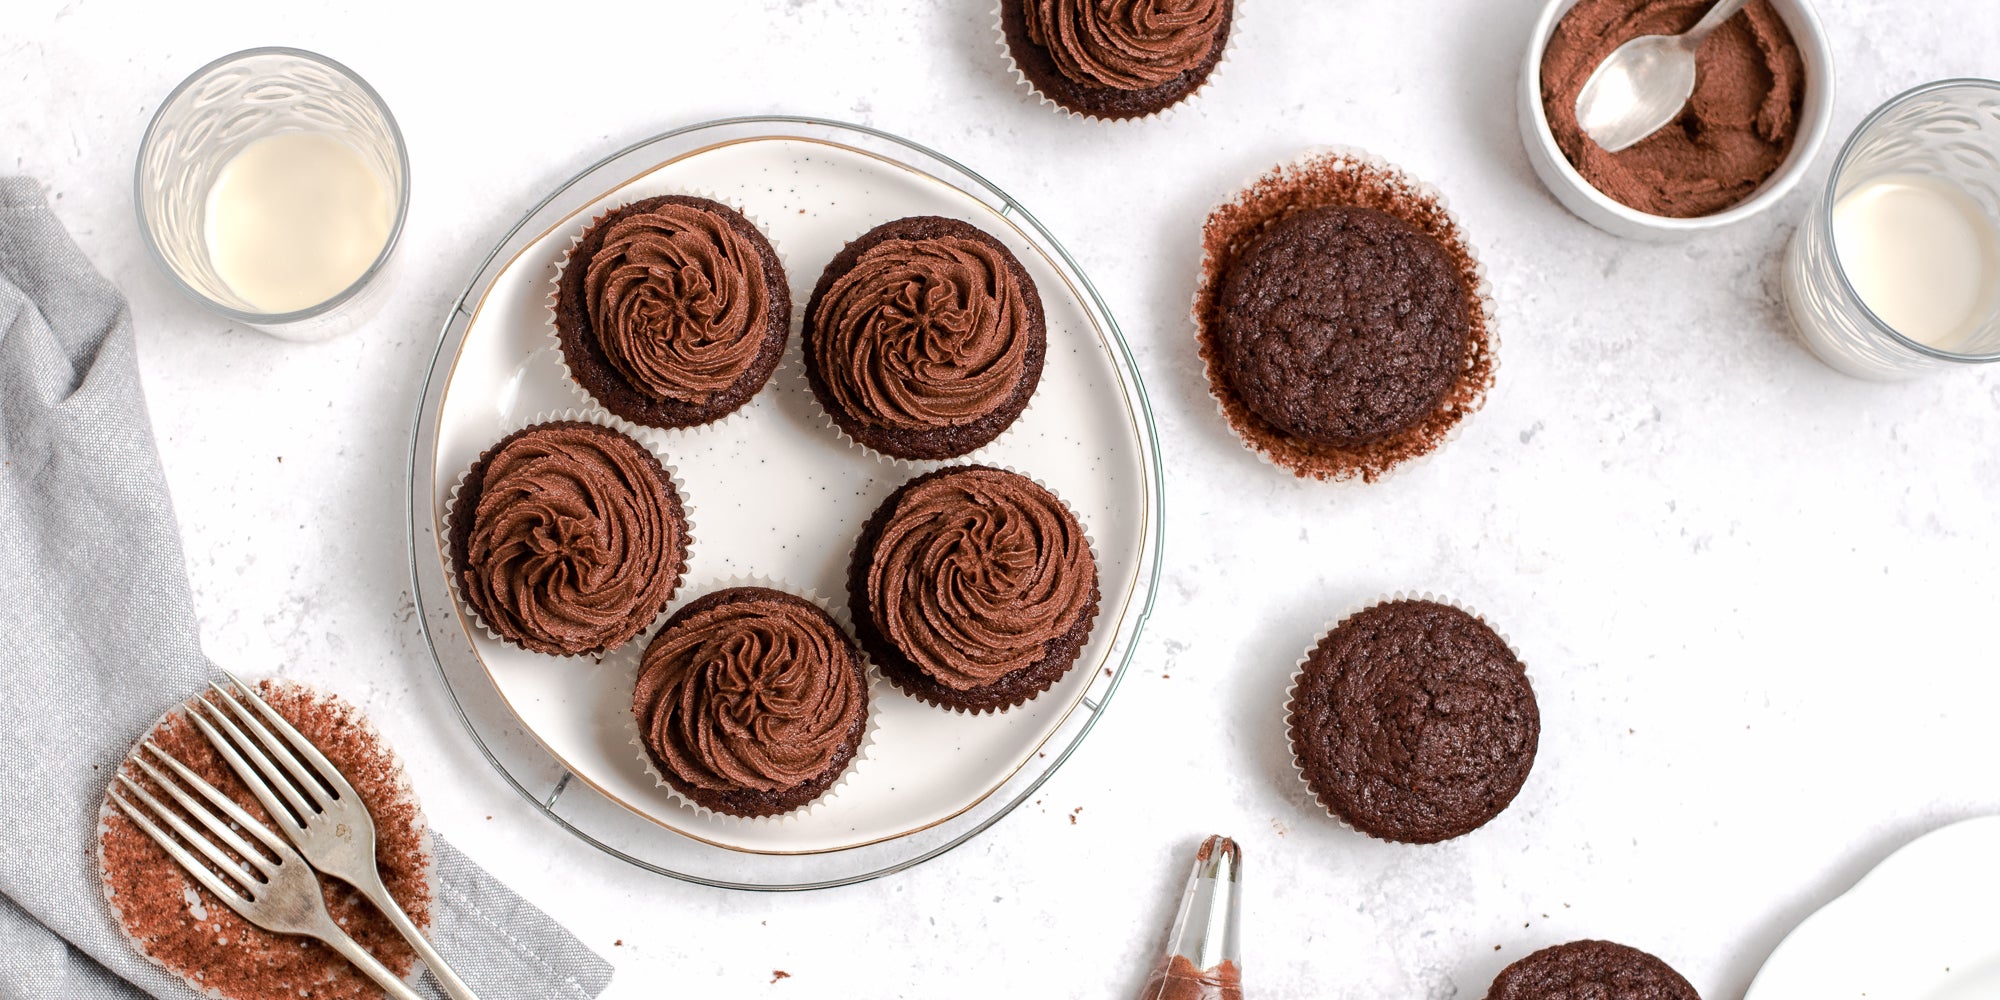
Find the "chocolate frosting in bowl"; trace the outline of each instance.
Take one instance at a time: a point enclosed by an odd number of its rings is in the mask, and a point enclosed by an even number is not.
[[[808,345],[818,374],[836,407],[878,426],[910,431],[966,425],[992,414],[1013,399],[1028,369],[1031,314],[1005,250],[995,242],[945,234],[924,239],[887,239],[869,248],[816,296],[812,317],[815,332]]]
[[[1092,600],[1096,579],[1095,562],[1080,525],[1056,497],[1026,477],[997,469],[970,467],[913,483],[903,493],[875,543],[866,583],[872,620],[899,652],[935,680],[960,692],[987,685],[1042,661],[1050,643],[1068,634]]]
[[[1024,11],[1029,40],[1045,49],[1060,72],[1074,81],[1119,90],[1141,90],[1158,86],[1205,63],[1217,43],[1230,6],[1223,0],[1026,0]]]
[[[468,517],[458,570],[466,600],[497,633],[533,651],[569,656],[600,652],[625,643],[662,611],[679,583],[687,542],[679,501],[657,459],[623,434],[594,424],[568,420],[533,426],[499,443],[476,464],[463,491],[454,518]]]
[[[1575,118],[1576,99],[1596,66],[1621,44],[1646,34],[1678,34],[1693,26],[1712,4],[1709,0],[1580,0],[1559,22],[1543,54],[1540,77],[1544,109],[1557,144],[1586,181],[1613,200],[1655,216],[1687,218],[1716,214],[1745,200],[1786,161],[1795,140],[1804,99],[1805,66],[1798,44],[1768,0],[1752,3],[1704,40],[1697,53],[1697,86],[1677,120],[1633,146],[1613,154],[1589,139]]]
[[[600,248],[589,259],[584,278],[584,297],[591,328],[610,363],[634,388],[656,399],[701,403],[736,385],[757,359],[769,326],[770,296],[759,251],[724,218],[692,205],[668,202],[613,221]]]
[[[821,609],[803,598],[764,588],[746,587],[722,591],[694,602],[677,612],[644,652],[636,683],[632,710],[648,755],[669,782],[701,803],[742,816],[783,812],[822,792],[856,754],[868,703],[860,657],[850,641]],[[701,793],[778,793],[810,788],[804,799],[786,804],[761,801],[753,806],[725,797],[721,804]]]

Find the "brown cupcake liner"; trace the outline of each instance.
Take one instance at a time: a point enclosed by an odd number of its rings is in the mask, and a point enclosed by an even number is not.
[[[867,709],[863,732],[854,755],[835,782],[815,798],[787,812],[765,816],[747,817],[716,810],[697,802],[667,780],[652,759],[639,732],[637,719],[630,709],[635,695],[636,681],[646,643],[629,643],[617,653],[614,673],[620,680],[625,729],[644,773],[680,807],[705,818],[716,818],[736,824],[774,824],[806,821],[850,785],[855,775],[872,760],[880,724],[878,701],[882,678],[879,669],[855,637],[852,618],[843,602],[822,597],[813,588],[797,589],[766,576],[713,577],[696,586],[683,588],[673,605],[676,610],[695,600],[721,591],[748,586],[778,591],[810,601],[832,618],[863,659]],[[657,633],[658,621],[648,633]]]
[[[883,464],[921,474],[962,463],[995,464],[982,461],[982,457],[1002,449],[1035,410],[1040,396],[1040,380],[1020,414],[990,441],[962,455],[940,459],[915,459],[898,456],[877,449],[858,440],[841,427],[812,388],[803,357],[805,339],[801,333],[788,347],[777,378],[786,377],[794,389],[808,399],[810,420],[833,435],[838,442]],[[1044,375],[1049,362],[1044,359]]]
[[[1061,495],[1039,478],[1002,463],[973,461],[968,458],[937,463],[938,467],[920,471],[910,479],[949,469],[954,465],[983,465],[1029,479],[1056,499],[1082,529],[1097,577],[1096,588],[1100,594],[1097,610],[1093,613],[1090,635],[1095,635],[1098,620],[1103,614],[1101,555],[1089,525]],[[1052,677],[1033,692],[1014,705],[974,708],[943,703],[919,693],[908,691],[885,677],[888,684],[898,692],[936,708],[964,715],[1002,714],[1033,702],[1055,685],[1069,676],[1083,657],[1083,649],[1089,647],[1089,634],[1069,668]],[[859,554],[859,535],[842,565],[850,572]]]
[[[109,881],[102,876],[110,870],[104,852],[104,837],[109,833],[112,817],[125,815],[112,801],[111,792],[117,785],[117,775],[128,773],[127,767],[140,754],[143,742],[172,718],[186,715],[189,702],[206,692],[199,693],[161,713],[112,772],[100,802],[93,846],[93,857],[100,875],[100,892],[108,908],[112,923],[139,957],[188,985],[193,992],[204,997],[228,997],[210,984],[172,969],[145,949],[141,940],[127,933],[123,911]],[[433,904],[439,902],[440,884],[431,827],[402,760],[366,714],[338,695],[288,678],[269,678],[280,691],[308,691],[343,706],[364,734],[385,750],[395,791],[393,798],[411,805],[411,821],[418,831],[424,854],[423,865]],[[194,911],[196,897],[189,895],[189,918],[199,922],[206,918]],[[405,981],[414,985],[424,966],[418,961]],[[138,781],[139,773],[134,766],[130,774]],[[254,687],[258,681],[247,680]]]
[[[788,295],[791,284],[791,265],[787,255],[763,219],[749,210],[702,187],[675,187],[626,198],[624,202],[593,217],[569,235],[568,245],[556,261],[545,299],[544,333],[562,374],[563,382],[587,410],[598,411],[633,426],[657,433],[707,434],[747,418],[758,398],[781,380],[791,359],[792,344],[797,341],[797,309],[794,301],[792,328],[787,330],[786,347],[776,368],[763,386],[740,406],[726,414],[701,424],[678,428],[662,428],[638,423],[613,413],[576,379],[562,345],[556,319],[561,280],[570,261],[570,256],[589,230],[609,215],[632,202],[654,197],[675,196],[701,198],[727,206],[742,215],[770,244],[787,279]]]
[[[1025,88],[1043,105],[1071,119],[1093,123],[1106,130],[1141,123],[1170,121],[1184,109],[1192,110],[1203,96],[1224,74],[1234,53],[1243,23],[1243,9],[1247,0],[1236,0],[1232,7],[1230,29],[1221,54],[1207,76],[1194,89],[1172,104],[1150,114],[1127,118],[1107,118],[1069,108],[1043,92],[1020,67],[1005,33],[1003,2],[996,0],[992,10],[992,27],[997,44],[1017,87]]]
[[[1236,231],[1232,243],[1293,211],[1341,205],[1377,208],[1414,225],[1464,255],[1461,276],[1476,304],[1472,334],[1477,343],[1465,369],[1438,411],[1417,426],[1358,448],[1337,448],[1300,441],[1265,423],[1238,400],[1219,368],[1219,359],[1210,342],[1203,305],[1220,289],[1211,288],[1211,269],[1219,283],[1228,261],[1218,259],[1222,248],[1203,252],[1190,312],[1205,377],[1219,415],[1250,451],[1267,464],[1298,477],[1345,485],[1375,484],[1437,453],[1461,435],[1465,421],[1483,407],[1498,372],[1498,316],[1486,267],[1465,235],[1465,228],[1440,191],[1385,160],[1357,148],[1331,145],[1314,147],[1244,182],[1228,197],[1212,206],[1203,226],[1204,246],[1218,217],[1265,183],[1304,183],[1309,172],[1332,171],[1368,191],[1365,197],[1347,200],[1325,197],[1290,205]],[[1437,228],[1393,211],[1387,204],[1397,197],[1425,202],[1443,219]],[[1314,460],[1348,458],[1348,467],[1338,470],[1316,469]],[[1403,453],[1367,459],[1368,453],[1398,447]]]
[[[1425,601],[1449,606],[1474,617],[1491,629],[1523,667],[1524,676],[1528,674],[1526,663],[1510,638],[1475,608],[1457,598],[1428,591],[1394,591],[1368,602],[1350,605],[1338,618],[1328,619],[1298,659],[1286,689],[1283,704],[1283,727],[1292,756],[1292,767],[1301,785],[1327,816],[1351,832],[1387,843],[1401,843],[1361,831],[1337,811],[1311,785],[1304,768],[1304,763],[1291,736],[1294,724],[1293,706],[1297,697],[1297,689],[1311,656],[1332,632],[1355,615],[1383,604],[1405,601]],[[1527,677],[1532,688],[1532,675]]]
[[[588,423],[616,431],[646,448],[666,471],[681,505],[685,537],[678,581],[663,608],[629,640],[593,654],[560,655],[533,651],[497,633],[463,594],[452,547],[452,517],[465,482],[478,458],[459,472],[447,496],[440,528],[440,542],[448,585],[454,600],[475,626],[490,639],[555,661],[599,665],[619,649],[644,642],[684,593],[697,550],[695,508],[689,496],[685,480],[647,430],[657,435],[659,428],[644,428],[600,408],[592,411],[544,411],[495,438],[495,443],[523,430],[545,423],[572,421]]]

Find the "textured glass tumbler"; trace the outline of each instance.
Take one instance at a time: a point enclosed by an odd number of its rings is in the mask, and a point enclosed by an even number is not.
[[[385,266],[396,247],[410,201],[409,163],[401,132],[382,99],[365,81],[341,64],[305,50],[268,46],[236,52],[203,66],[174,89],[160,106],[141,141],[134,176],[135,206],[142,235],[156,262],[184,292],[217,313],[288,340],[322,340],[355,328],[386,295]],[[313,132],[337,138],[358,153],[395,200],[394,218],[381,251],[360,277],[332,297],[306,308],[280,313],[265,312],[248,302],[222,279],[211,260],[208,196],[225,166],[249,144],[280,132]]]
[[[1898,333],[1863,302],[1842,263],[1834,238],[1834,207],[1845,195],[1870,182],[1893,176],[1915,176],[1960,191],[1985,213],[1990,224],[2000,228],[2000,81],[1954,78],[1921,86],[1891,99],[1862,122],[1842,149],[1822,197],[1813,205],[1790,245],[1782,277],[1787,307],[1803,340],[1820,359],[1843,373],[1870,379],[1903,379],[1942,369],[2000,360],[2000,309],[1986,316],[1948,351]]]

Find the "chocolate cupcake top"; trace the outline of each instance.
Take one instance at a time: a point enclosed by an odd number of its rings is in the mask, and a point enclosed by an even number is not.
[[[585,265],[585,303],[592,330],[611,364],[633,387],[655,398],[702,403],[735,384],[757,358],[769,320],[770,296],[758,250],[725,219],[703,208],[681,203],[665,203],[612,220],[599,247]]]
[[[1230,9],[1224,0],[1026,0],[1023,4],[1028,39],[1045,50],[1060,72],[1071,80],[1098,87],[1135,91],[1159,86],[1203,65],[1219,43]]]
[[[683,789],[778,792],[828,777],[853,757],[868,706],[860,654],[824,611],[803,598],[764,588],[733,588],[694,601],[674,615],[646,649],[638,673],[632,709],[646,750],[665,776]]]
[[[960,691],[986,686],[1044,659],[1049,644],[1071,631],[1095,594],[1095,561],[1080,524],[1055,496],[1025,476],[975,465],[925,478],[904,489],[875,542],[866,581],[871,621],[902,655],[937,682]]]
[[[807,346],[832,408],[875,427],[917,431],[962,426],[992,414],[1009,402],[1028,373],[1033,319],[1019,266],[1004,246],[962,222],[944,232],[921,238],[892,238],[873,243],[816,292],[810,316],[815,333]]]
[[[665,607],[680,579],[687,541],[679,500],[659,463],[646,449],[616,431],[582,421],[539,424],[501,441],[477,463],[461,489],[460,501],[473,500],[469,509],[454,509],[453,519],[470,518],[463,530],[460,585],[468,602],[497,633],[534,651],[568,656],[605,651],[632,638]]]
[[[1289,435],[1331,446],[1356,446],[1411,427],[1432,412],[1460,374],[1468,348],[1468,295],[1454,262],[1438,241],[1402,219],[1367,207],[1331,206],[1297,212],[1272,224],[1234,259],[1227,270],[1218,304],[1222,371],[1247,407]]]
[[[1487,1000],[1700,1000],[1697,992],[1683,976],[1657,957],[1631,947],[1607,941],[1583,940],[1542,949],[1506,967],[1495,979],[1487,994]]]
[[[1430,843],[1468,834],[1502,812],[1522,787],[1532,765],[1539,738],[1539,710],[1524,669],[1503,640],[1480,619],[1454,607],[1428,600],[1404,599],[1376,605],[1342,620],[1309,654],[1290,701],[1288,726],[1296,762],[1321,803],[1363,833],[1391,841]]]

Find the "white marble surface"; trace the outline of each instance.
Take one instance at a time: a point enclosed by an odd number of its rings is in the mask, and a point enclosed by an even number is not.
[[[1903,840],[1954,818],[1998,811],[2000,559],[2000,372],[1965,372],[1907,385],[1868,385],[1831,374],[1786,338],[1774,267],[1807,193],[1734,231],[1675,245],[1621,243],[1565,214],[1530,175],[1512,123],[1516,62],[1536,5],[1528,0],[1250,4],[1226,75],[1196,108],[1164,123],[1107,130],[1053,115],[1015,88],[993,43],[987,0],[594,3],[448,14],[410,3],[11,3],[0,9],[0,169],[38,176],[86,252],[132,297],[145,375],[208,649],[221,663],[311,678],[363,703],[406,754],[436,825],[618,964],[612,997],[1130,995],[1157,948],[1186,856],[1201,833],[1232,832],[1247,844],[1248,973],[1256,997],[1480,997],[1500,966],[1542,945],[1586,935],[1621,939],[1666,956],[1710,998],[1738,996],[1779,936]],[[504,225],[555,183],[616,146],[681,123],[754,112],[803,112],[869,123],[950,152],[1013,192],[1067,242],[1121,317],[1156,403],[1169,466],[1168,579],[1136,669],[1100,731],[1035,805],[944,860],[875,884],[799,897],[709,891],[638,873],[569,841],[501,785],[449,718],[414,624],[404,571],[402,451],[420,376],[447,303]],[[1503,326],[1499,386],[1482,414],[1437,458],[1374,489],[1294,483],[1239,449],[1207,398],[1185,315],[1204,210],[1246,176],[1311,144],[1358,144],[1447,191],[1489,264]],[[129,206],[130,162],[151,108],[185,73],[226,50],[273,42],[314,48],[351,64],[387,95],[409,138],[416,188],[393,300],[365,332],[322,346],[294,346],[224,324],[177,297],[142,255]],[[1537,767],[1515,806],[1483,831],[1441,847],[1393,847],[1348,833],[1317,813],[1289,773],[1278,709],[1286,674],[1325,619],[1385,591],[1448,590],[1489,614],[1522,650],[1538,686],[1546,724]],[[2000,8],[1984,0],[1822,0],[1840,71],[1837,133],[1896,90],[1936,77],[2000,73]]]

